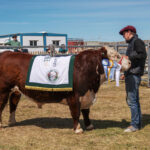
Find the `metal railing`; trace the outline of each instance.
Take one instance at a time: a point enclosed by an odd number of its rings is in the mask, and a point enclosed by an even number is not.
[[[46,55],[47,53],[48,52],[44,51],[44,47],[45,49],[47,48],[48,50],[49,46],[21,46],[17,47],[9,46],[0,46],[0,52],[6,49],[20,49],[35,48],[33,49],[39,48],[43,48],[43,50],[41,51],[29,51],[30,54],[37,55]],[[105,45],[103,44],[99,45],[87,45],[73,46],[69,46],[66,48],[71,49],[75,48],[76,50],[75,54],[76,52],[77,53],[79,52],[90,48],[97,49]],[[148,82],[148,87],[150,87],[150,45],[148,42],[146,45],[145,43],[147,50],[147,54],[148,58],[147,56],[146,66],[148,69],[147,68],[148,80],[147,78]],[[125,52],[125,47],[126,49],[128,45],[126,44],[111,44],[107,46],[113,47],[119,52],[121,52],[121,54],[125,54],[126,50]],[[51,49],[51,51],[50,55],[53,56],[55,55],[55,48],[59,48],[62,46],[54,46],[54,49]],[[75,53],[70,52],[69,54],[73,54]],[[122,52],[120,51],[123,50]],[[58,52],[57,54],[59,54]]]

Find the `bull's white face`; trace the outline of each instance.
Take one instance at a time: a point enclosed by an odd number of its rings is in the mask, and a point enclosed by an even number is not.
[[[107,55],[109,59],[114,61],[115,60],[116,61],[121,58],[121,55],[112,47],[104,46],[107,51]]]
[[[129,57],[123,57],[121,63],[121,71],[126,71],[131,67],[131,63],[129,59],[127,58]]]
[[[117,61],[118,64],[120,62],[122,68],[120,69],[123,71],[127,71],[131,66],[131,61],[127,58],[129,57],[122,57],[122,55],[120,54],[112,47],[105,46],[106,51],[107,49],[107,54],[109,59],[115,61]],[[121,59],[121,63],[120,61]]]

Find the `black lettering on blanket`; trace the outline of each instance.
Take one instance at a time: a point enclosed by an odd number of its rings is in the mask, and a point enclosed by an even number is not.
[[[53,67],[56,67],[57,63],[57,58],[54,58]]]

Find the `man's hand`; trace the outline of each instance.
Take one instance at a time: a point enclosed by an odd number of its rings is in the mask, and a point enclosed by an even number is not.
[[[22,49],[18,49],[18,51],[22,52]]]
[[[124,74],[123,76],[122,74],[120,77],[121,80],[124,80],[125,78]]]

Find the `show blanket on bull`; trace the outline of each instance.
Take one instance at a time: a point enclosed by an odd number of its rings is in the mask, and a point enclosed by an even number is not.
[[[25,88],[28,89],[36,90],[49,91],[72,91],[73,89],[73,72],[74,60],[75,56],[61,56],[51,57],[48,55],[44,56],[34,56],[32,57],[28,71],[28,73]]]

